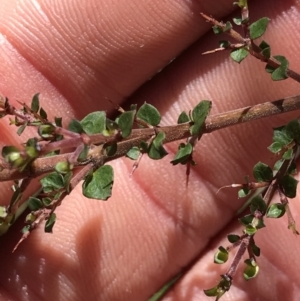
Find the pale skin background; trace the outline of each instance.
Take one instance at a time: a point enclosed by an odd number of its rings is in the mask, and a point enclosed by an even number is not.
[[[11,250],[20,237],[21,222],[9,234],[1,238],[0,300],[99,300],[103,301],[146,300],[169,279],[194,261],[195,263],[164,301],[210,300],[201,290],[215,285],[226,268],[212,265],[213,253],[220,244],[226,245],[226,234],[240,231],[233,215],[242,202],[237,200],[235,191],[223,191],[216,195],[217,189],[224,185],[243,181],[244,174],[251,174],[252,167],[257,161],[272,162],[276,159],[265,149],[271,142],[271,128],[282,124],[297,114],[291,114],[220,131],[204,137],[197,147],[194,157],[198,164],[192,171],[188,190],[184,188],[185,170],[183,166],[171,167],[169,162],[176,149],[176,144],[168,145],[167,150],[172,154],[163,160],[154,162],[144,157],[133,178],[128,177],[133,163],[128,160],[119,160],[113,163],[115,170],[115,182],[112,198],[107,202],[84,199],[80,187],[68,197],[57,211],[58,219],[52,235],[43,233],[43,228],[38,230],[11,255]],[[53,116],[63,116],[66,121],[73,117],[81,118],[92,110],[114,110],[105,100],[105,96],[120,104],[136,91],[129,101],[140,104],[146,101],[158,107],[164,117],[162,124],[174,124],[180,111],[191,109],[201,99],[213,100],[213,114],[260,102],[273,100],[300,93],[299,85],[290,80],[274,83],[264,71],[264,65],[251,57],[240,65],[232,62],[225,53],[202,57],[201,52],[217,47],[218,38],[209,32],[209,25],[198,16],[200,11],[223,19],[233,11],[232,0],[207,1],[203,0],[64,0],[0,0],[0,92],[15,104],[15,100],[29,102],[35,92],[41,92],[41,104]],[[287,228],[287,221],[285,217],[280,220],[268,220],[266,228],[256,237],[263,254],[259,259],[261,271],[256,279],[248,283],[242,280],[240,268],[232,289],[222,300],[251,301],[298,300],[300,291],[299,266],[295,261],[300,252],[299,240]],[[299,43],[300,1],[268,1],[252,1],[249,8],[253,20],[267,15],[272,20],[265,38],[272,46],[273,54],[283,54],[289,59],[291,67],[300,72]],[[1,139],[3,143],[15,144],[20,140],[6,121],[1,121]],[[1,201],[4,205],[9,199],[10,191],[8,183],[1,185]],[[299,200],[295,199],[290,202],[295,218],[299,221]],[[181,53],[180,58],[155,77],[156,72]]]

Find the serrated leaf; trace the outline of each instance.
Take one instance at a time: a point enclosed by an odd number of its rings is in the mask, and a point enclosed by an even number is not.
[[[34,197],[30,197],[28,201],[28,206],[31,211],[36,211],[42,208],[43,208],[43,204],[41,200],[38,198]]]
[[[245,266],[244,272],[243,274],[245,279],[248,280],[252,279],[252,278],[256,277],[259,271],[259,267],[255,261],[256,260],[251,259],[247,259],[246,261],[245,259],[246,268]]]
[[[229,242],[232,243],[238,242],[240,240],[240,236],[235,234],[228,234],[227,237]]]
[[[135,111],[124,111],[119,117],[117,122],[121,132],[123,138],[127,138],[131,133],[134,120],[135,116]]]
[[[254,40],[262,36],[265,32],[268,24],[270,20],[269,18],[265,17],[263,17],[250,25],[249,28],[250,37],[253,41]]]
[[[283,190],[284,195],[289,198],[294,198],[296,197],[296,193],[298,181],[292,176],[290,175],[285,175],[280,179],[279,183]]]
[[[44,193],[48,193],[54,191],[64,188],[64,181],[63,177],[60,173],[56,172],[52,172],[40,180]]]
[[[205,121],[211,109],[211,101],[206,100],[202,100],[192,111],[191,118],[192,116],[192,121],[195,123],[191,126],[190,131],[190,133],[194,136],[200,136],[205,123]]]
[[[90,113],[86,116],[80,121],[83,131],[89,135],[102,133],[105,129],[106,131],[106,115],[104,111],[98,111]]]
[[[190,121],[190,119],[188,115],[184,110],[179,116],[177,122],[179,124],[185,123]]]
[[[275,203],[277,204],[272,204],[268,209],[266,216],[269,218],[278,218],[282,217],[285,213],[286,212],[285,207],[284,205],[280,203]]]
[[[163,147],[163,141],[165,138],[165,133],[163,132],[159,132],[154,139],[151,144],[149,148],[148,155],[151,159],[153,159],[157,160],[162,158],[167,155],[167,153],[165,149]]]
[[[33,97],[31,103],[31,110],[36,113],[38,112],[39,108],[39,93],[36,93]]]
[[[53,211],[48,219],[45,224],[45,229],[44,229],[46,233],[52,233],[53,231],[53,227],[56,221],[56,215]]]
[[[91,198],[101,200],[106,200],[111,196],[114,179],[114,173],[113,168],[109,165],[103,165],[94,172],[91,176],[91,177],[86,178],[83,184],[83,195],[88,198]]]
[[[188,158],[190,157],[193,152],[193,147],[190,142],[186,144],[182,143],[179,146],[179,147],[174,159],[170,162],[174,165],[176,165],[180,163],[184,164],[186,163]]]
[[[261,162],[259,162],[254,166],[253,170],[253,174],[255,179],[259,182],[267,182],[272,180],[273,178],[273,172],[271,168],[267,165]]]
[[[138,118],[153,126],[157,126],[160,122],[161,120],[161,116],[159,112],[153,105],[146,103],[144,103],[139,109],[136,115]]]
[[[224,247],[220,246],[214,257],[214,263],[218,264],[222,264],[226,262],[227,261],[229,256],[228,252]]]
[[[126,156],[133,160],[137,160],[140,154],[140,149],[137,147],[132,147],[126,154]]]
[[[83,133],[83,129],[81,124],[80,121],[76,120],[77,119],[72,119],[69,124],[68,126],[68,130],[69,130],[76,133]]]
[[[241,48],[239,49],[238,49],[231,51],[230,56],[235,62],[240,63],[249,55],[249,53],[245,48]]]

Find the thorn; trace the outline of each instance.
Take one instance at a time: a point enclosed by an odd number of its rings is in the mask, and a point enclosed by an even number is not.
[[[225,188],[238,188],[236,187],[240,188],[243,187],[243,184],[233,184],[229,185],[223,186],[221,188],[220,187],[216,193],[217,195],[219,192],[219,191]]]
[[[133,165],[132,170],[130,174],[130,177],[134,176],[133,175],[133,174],[138,167],[144,153],[141,152],[139,155],[139,156]]]
[[[225,50],[227,49],[223,47],[219,47],[221,48],[218,48],[208,51],[202,53],[202,55],[211,54],[221,51]]]
[[[191,165],[189,160],[186,165],[186,188],[188,188],[189,179],[190,173],[190,167]]]
[[[29,231],[25,233],[24,233],[22,237],[21,238],[12,251],[12,253],[14,253],[21,243],[26,239],[27,239],[30,234],[30,231]]]

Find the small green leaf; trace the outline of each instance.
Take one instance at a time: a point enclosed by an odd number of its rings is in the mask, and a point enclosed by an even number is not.
[[[231,30],[232,29],[232,25],[230,21],[227,21],[225,25],[225,29],[224,27],[223,32],[226,32]]]
[[[83,133],[83,129],[81,124],[80,121],[76,120],[77,119],[72,119],[69,124],[68,126],[68,130],[69,130],[76,133]]]
[[[153,105],[146,103],[144,103],[139,109],[136,115],[138,118],[153,126],[157,126],[160,122],[161,120],[161,116],[159,112]]]
[[[25,122],[23,125],[18,128],[17,133],[19,136],[23,133],[28,124],[28,122]]]
[[[60,117],[54,117],[55,125],[59,127],[62,127],[62,118]]]
[[[268,148],[271,152],[276,154],[280,152],[282,149],[284,145],[280,144],[282,143],[277,142],[273,142]]]
[[[265,17],[263,17],[250,25],[249,28],[250,37],[253,41],[254,40],[262,36],[265,32],[268,24],[270,20],[269,18]]]
[[[38,112],[39,108],[39,93],[36,93],[33,97],[31,103],[31,110],[36,113]]]
[[[126,156],[133,160],[137,160],[140,154],[140,149],[137,147],[132,147],[126,154]]]
[[[271,168],[267,165],[261,162],[259,162],[254,166],[253,170],[253,174],[255,179],[259,182],[267,182],[272,180],[273,178],[273,172]]]
[[[117,148],[117,143],[114,143],[110,145],[107,145],[105,148],[107,156],[114,156],[116,154],[118,147]]]
[[[273,57],[276,59],[279,63],[280,61],[280,66],[276,68],[275,68],[272,66],[267,64],[265,70],[267,71],[265,72],[271,73],[271,77],[273,81],[277,81],[286,79],[287,77],[288,79],[287,71],[289,64],[288,60],[283,56],[279,55]]]
[[[188,122],[190,122],[190,119],[188,115],[184,110],[180,115],[179,115],[177,123],[180,124]]]
[[[221,40],[220,42],[219,40],[219,44],[220,48],[223,48],[228,49],[230,47],[231,43],[229,41],[225,40]]]
[[[296,193],[298,181],[292,176],[290,175],[285,175],[280,179],[279,183],[286,197],[290,198],[294,198],[296,197]]]
[[[300,141],[300,124],[298,120],[296,119],[294,119],[287,124],[285,128],[286,128],[287,135],[291,136],[299,145]]]
[[[247,0],[239,0],[238,2],[234,2],[233,5],[236,5],[240,7],[241,9],[246,8],[248,7]]]
[[[86,116],[80,121],[83,131],[89,135],[102,133],[105,129],[106,131],[106,115],[104,111],[98,111],[90,113]]]
[[[244,48],[241,48],[231,51],[230,56],[235,62],[240,63],[249,55],[249,52]]]
[[[39,113],[42,118],[46,120],[47,118],[47,114],[45,110],[41,107]]]
[[[244,270],[244,278],[247,280],[249,280],[257,276],[257,275],[259,271],[259,267],[254,259],[247,259],[246,261],[245,259],[246,268]]]
[[[256,195],[258,196],[253,197],[252,201],[251,199],[250,211],[253,215],[255,211],[258,210],[262,213],[265,213],[267,209],[267,206],[264,200],[261,195]]]
[[[72,170],[73,166],[67,161],[61,161],[63,162],[58,162],[55,166],[55,170],[59,173],[60,173],[64,174],[70,172],[68,171]]]
[[[239,221],[242,225],[247,226],[247,225],[251,225],[254,218],[255,217],[251,214],[250,214],[248,215],[247,215],[239,219]]]
[[[193,147],[190,142],[186,144],[182,143],[179,146],[179,147],[174,159],[170,162],[174,165],[176,165],[180,163],[182,164],[186,164],[188,159],[192,155],[193,151]]]
[[[35,214],[31,213],[30,213],[26,216],[25,221],[25,223],[30,224],[34,222],[36,220],[37,216]]]
[[[42,198],[43,205],[46,207],[47,207],[52,203],[52,199],[47,197],[46,198]]]
[[[251,193],[251,190],[247,188],[243,188],[239,190],[238,193],[238,198],[243,198],[247,196]]]
[[[231,243],[235,243],[239,241],[240,240],[240,236],[235,234],[228,234],[227,237],[229,242]]]
[[[287,160],[288,160],[292,159],[294,152],[294,151],[292,148],[288,150],[283,154],[282,159]]]
[[[53,231],[53,227],[56,221],[56,215],[53,211],[48,219],[45,224],[45,232],[48,233],[52,233]]]
[[[242,23],[242,18],[233,18],[233,22],[237,25],[240,26]]]
[[[266,216],[269,218],[278,218],[282,217],[285,213],[286,212],[285,207],[284,205],[280,203],[275,203],[277,204],[272,204],[268,209]]]
[[[214,34],[219,34],[223,33],[223,29],[220,27],[216,25],[215,25],[212,27]]]
[[[261,54],[267,59],[269,59],[271,55],[271,50],[270,46],[267,42],[263,41],[262,41],[259,46],[259,47],[261,50]]]
[[[218,285],[210,289],[204,290],[205,295],[209,297],[216,297],[219,293],[219,287]]]
[[[260,249],[256,244],[252,244],[254,245],[251,245],[252,251],[255,256],[259,257],[260,255]]]
[[[30,197],[29,199],[28,206],[31,211],[36,211],[42,208],[43,208],[43,204],[41,200],[35,197]]]
[[[160,159],[167,155],[167,153],[165,149],[163,147],[163,141],[165,138],[165,133],[163,132],[159,132],[152,142],[149,148],[148,155],[151,159],[156,159],[154,160]]]
[[[101,200],[106,200],[111,196],[113,183],[114,181],[114,175],[113,168],[109,165],[103,165],[94,172],[91,176],[86,178],[83,184],[83,193],[85,197],[90,198]]]
[[[56,172],[52,172],[40,180],[44,193],[48,193],[54,191],[64,188],[64,181],[63,177],[60,173]]]
[[[222,264],[226,262],[227,261],[229,256],[228,252],[224,247],[220,246],[218,249],[218,250],[214,257],[214,263],[218,264]]]
[[[213,288],[206,290],[204,290],[205,295],[208,296],[212,296],[216,297],[216,300],[214,301],[218,301],[230,288],[232,283],[232,278],[226,275],[221,275],[221,280],[218,284],[218,285]]]
[[[244,233],[249,235],[253,235],[257,232],[257,228],[251,225],[247,225],[244,230]]]
[[[131,133],[136,111],[125,111],[119,116],[118,121],[118,125],[121,130],[121,133],[123,138],[127,138]]]
[[[190,133],[194,136],[200,136],[207,117],[211,109],[211,101],[206,100],[202,100],[192,111],[192,121],[195,123],[191,126],[190,131]]]

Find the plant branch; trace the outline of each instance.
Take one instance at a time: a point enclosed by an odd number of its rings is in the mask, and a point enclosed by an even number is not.
[[[165,138],[164,143],[166,143],[190,137],[190,122],[176,125],[152,128],[133,129],[131,135],[126,139],[119,141],[119,134],[114,137],[109,137],[103,140],[103,135],[96,135],[90,139],[96,144],[91,146],[86,160],[82,162],[74,162],[74,167],[79,167],[92,162],[97,165],[101,162],[107,162],[123,156],[134,146],[139,146],[141,141],[146,141],[159,132],[165,132]],[[268,102],[231,111],[207,117],[203,133],[210,133],[217,130],[231,126],[271,116],[300,109],[300,95],[290,97],[271,102]],[[60,162],[67,161],[72,157],[73,152],[54,156],[38,158],[33,161],[29,168],[21,172],[16,168],[11,168],[7,163],[3,165],[0,174],[0,182],[25,178],[33,178],[43,174],[54,170],[56,164]],[[112,156],[107,155],[103,147],[106,144],[102,141],[117,142],[117,152]]]

